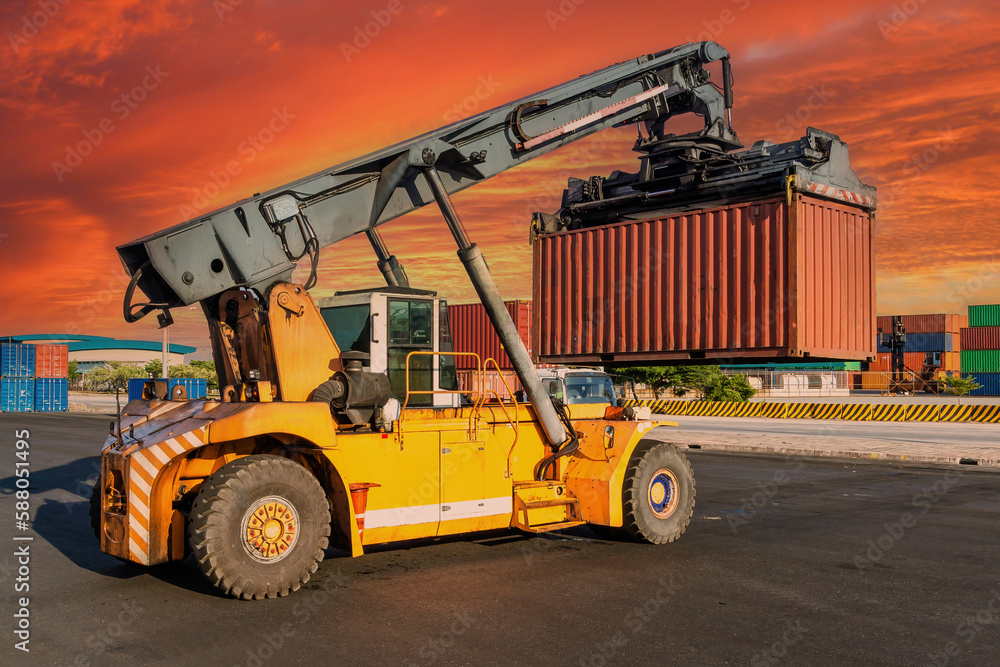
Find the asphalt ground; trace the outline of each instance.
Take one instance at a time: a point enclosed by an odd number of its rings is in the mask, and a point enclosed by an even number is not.
[[[1000,476],[994,472],[959,466],[926,467],[858,461],[688,451],[697,478],[697,504],[691,525],[678,543],[656,546],[600,540],[584,527],[560,535],[534,536],[503,532],[379,548],[355,560],[333,550],[304,589],[283,599],[245,603],[219,596],[188,561],[154,568],[125,565],[100,552],[89,525],[87,495],[98,468],[97,451],[107,432],[106,416],[0,414],[0,515],[0,583],[5,629],[4,664],[132,665],[137,664],[285,665],[294,664],[480,665],[484,664],[879,665],[996,665],[1000,636]],[[15,529],[15,429],[29,429],[32,530]],[[30,596],[30,654],[14,649],[19,597]],[[19,578],[14,536],[30,536],[29,592],[14,593]]]

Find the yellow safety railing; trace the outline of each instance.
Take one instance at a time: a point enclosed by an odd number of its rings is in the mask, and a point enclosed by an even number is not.
[[[425,351],[411,351],[407,355],[405,363],[405,396],[397,422],[398,439],[402,445],[402,426],[406,409],[412,395],[457,394],[467,394],[474,397],[469,416],[469,435],[475,437],[481,409],[490,394],[494,396],[506,420],[514,430],[514,440],[507,455],[507,469],[510,474],[510,458],[518,439],[519,431],[517,415],[517,399],[504,377],[497,363],[492,357],[483,362],[479,354],[473,352]],[[437,357],[450,356],[454,357],[465,356],[475,358],[480,388],[485,387],[486,370],[490,364],[496,369],[499,378],[511,399],[514,409],[514,416],[512,420],[502,399],[496,390],[454,390],[432,389],[428,390],[410,389],[410,367],[411,359],[416,356],[426,356]],[[433,367],[429,372],[433,373]]]

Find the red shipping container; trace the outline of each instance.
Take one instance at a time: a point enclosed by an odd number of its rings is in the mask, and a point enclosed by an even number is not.
[[[983,327],[962,328],[961,332],[961,350],[1000,350],[1000,326],[987,326]]]
[[[908,352],[904,354],[904,365],[909,369],[919,373],[922,369],[925,362],[927,353],[923,352]],[[958,371],[960,368],[960,354],[956,352],[941,352],[940,357],[941,365],[939,370],[948,371]],[[884,352],[878,354],[877,359],[869,365],[868,371],[877,371],[888,372],[891,370],[890,365],[890,353]]]
[[[458,352],[476,352],[484,363],[488,357],[495,359],[501,369],[509,369],[513,367],[481,303],[470,304],[448,305],[448,311],[454,350]],[[532,324],[532,305],[531,301],[518,300],[505,302],[506,307],[512,318],[521,338],[531,354]],[[477,366],[474,357],[455,357],[457,369],[473,369]]]
[[[35,376],[41,378],[66,378],[68,374],[68,344],[36,344],[36,357]]]
[[[539,361],[555,363],[641,362],[678,359],[768,359],[809,357],[861,361],[875,355],[875,296],[872,215],[865,210],[796,193],[791,206],[782,198],[539,236],[534,241],[534,288],[536,351]]]
[[[968,326],[968,316],[957,314],[930,314],[926,315],[902,315],[902,322],[907,333],[949,333],[958,334],[962,328]],[[893,316],[878,316],[876,325],[887,334],[891,333]]]

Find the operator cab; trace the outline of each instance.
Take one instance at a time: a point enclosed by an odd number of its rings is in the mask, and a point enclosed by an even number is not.
[[[538,370],[543,385],[551,397],[561,400],[568,404],[605,403],[613,406],[617,404],[617,397],[615,388],[611,377],[603,371],[595,369],[542,369]]]
[[[455,356],[420,354],[410,357],[409,386],[411,392],[407,402],[406,361],[410,352],[451,352],[453,348],[448,321],[447,302],[433,291],[397,286],[384,286],[372,289],[336,292],[333,297],[320,299],[318,303],[323,318],[341,351],[363,352],[369,355],[368,365],[363,370],[374,373],[385,373],[389,378],[392,397],[408,407],[458,407],[459,393],[411,393],[416,391],[437,392],[458,391]]]

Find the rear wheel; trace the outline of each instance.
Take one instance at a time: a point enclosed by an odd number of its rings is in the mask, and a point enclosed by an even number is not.
[[[641,441],[629,464],[623,488],[623,531],[632,538],[655,544],[671,543],[682,534],[690,522],[695,502],[695,483],[692,468],[686,457],[675,444]]]
[[[246,600],[279,597],[299,589],[317,569],[330,535],[330,514],[325,492],[312,474],[297,462],[277,456],[255,455],[238,459],[220,469],[203,484],[193,503],[188,530],[188,541],[196,563],[211,583],[228,595]]]

